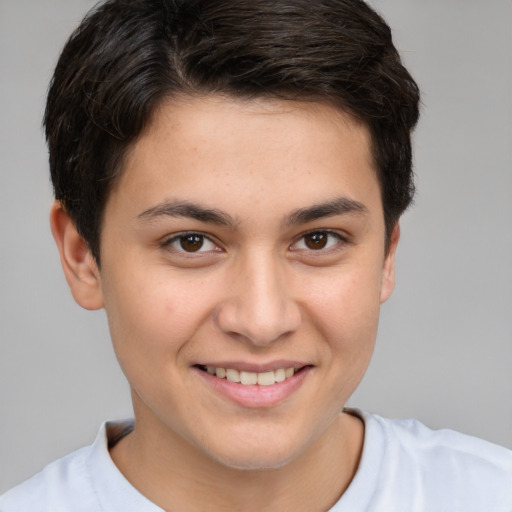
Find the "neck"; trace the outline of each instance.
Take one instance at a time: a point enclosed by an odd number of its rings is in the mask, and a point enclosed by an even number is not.
[[[196,511],[206,512],[222,510],[245,511],[293,510],[297,512],[328,509],[333,506],[349,485],[357,469],[363,445],[364,428],[361,420],[343,412],[329,427],[306,451],[284,466],[272,469],[240,470],[223,465],[198,450],[175,433],[168,430],[159,435],[137,422],[135,430],[124,438],[111,449],[111,455],[114,462],[130,483],[151,501],[165,510]]]

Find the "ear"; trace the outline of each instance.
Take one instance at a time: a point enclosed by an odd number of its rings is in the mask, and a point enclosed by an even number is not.
[[[50,211],[50,223],[53,236],[59,251],[61,263],[68,284],[75,301],[82,307],[89,310],[97,310],[104,306],[101,288],[101,281],[98,267],[85,240],[78,233],[74,223],[59,201],[55,201]]]
[[[386,301],[391,295],[395,285],[395,259],[396,251],[400,235],[400,227],[398,221],[393,230],[391,235],[389,248],[384,260],[381,287],[381,291],[380,302],[382,303]]]

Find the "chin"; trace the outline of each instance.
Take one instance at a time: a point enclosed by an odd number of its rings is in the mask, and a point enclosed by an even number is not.
[[[301,455],[308,443],[299,443],[289,431],[286,436],[280,436],[276,433],[265,436],[253,431],[242,437],[234,436],[223,440],[215,446],[211,446],[204,452],[217,463],[227,468],[249,471],[277,469],[287,465]]]
[[[227,468],[240,471],[252,471],[273,470],[278,469],[287,465],[295,458],[293,455],[281,453],[273,453],[271,449],[262,450],[261,448],[252,452],[248,452],[241,454],[210,455],[217,463]]]

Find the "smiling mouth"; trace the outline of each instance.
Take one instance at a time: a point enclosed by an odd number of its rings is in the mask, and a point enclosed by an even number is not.
[[[281,368],[271,371],[260,372],[240,371],[235,369],[201,365],[197,365],[197,368],[207,373],[220,379],[225,379],[228,381],[246,386],[252,385],[269,386],[282,382],[292,377],[297,373],[307,367],[304,367],[299,368],[292,367],[286,368]]]

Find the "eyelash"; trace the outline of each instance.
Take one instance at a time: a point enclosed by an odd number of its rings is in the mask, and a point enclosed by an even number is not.
[[[162,247],[188,257],[192,257],[196,254],[215,252],[221,252],[222,250],[217,243],[212,240],[209,235],[199,232],[192,231],[179,233],[162,241],[161,245]],[[336,250],[340,244],[348,244],[349,240],[337,232],[329,230],[313,230],[302,234],[291,246],[289,250],[296,251],[303,251],[311,253],[321,253],[330,252]],[[187,251],[182,245],[187,239],[191,239],[194,237],[198,238],[201,244],[196,251]],[[313,243],[315,235],[318,236],[317,240],[320,244],[326,239],[321,237],[327,237],[326,242],[327,247],[323,246],[318,248],[307,247],[306,237],[313,237]],[[213,248],[204,250],[205,243],[213,245]],[[297,247],[301,241],[305,247]],[[331,239],[335,239],[334,243]]]
[[[216,243],[206,234],[199,232],[182,232],[163,240],[161,244],[162,247],[187,256],[197,254],[208,252],[220,252],[221,250],[217,243]],[[201,244],[197,251],[188,251],[184,249],[182,243],[188,238],[190,239],[194,237],[201,239]],[[210,243],[213,247],[212,249],[202,250],[205,243]],[[175,247],[175,244],[182,246],[180,247]]]
[[[306,251],[312,253],[321,253],[330,252],[337,249],[341,243],[341,245],[349,243],[348,239],[339,233],[335,231],[327,230],[313,230],[302,234],[292,246],[292,250],[301,251]],[[309,247],[299,248],[295,247],[302,241],[305,246],[307,242],[305,241],[308,236],[313,236],[315,235],[320,235],[327,238],[326,244],[329,244],[329,238],[335,239],[335,242],[330,244],[327,248],[325,246],[316,249]]]

